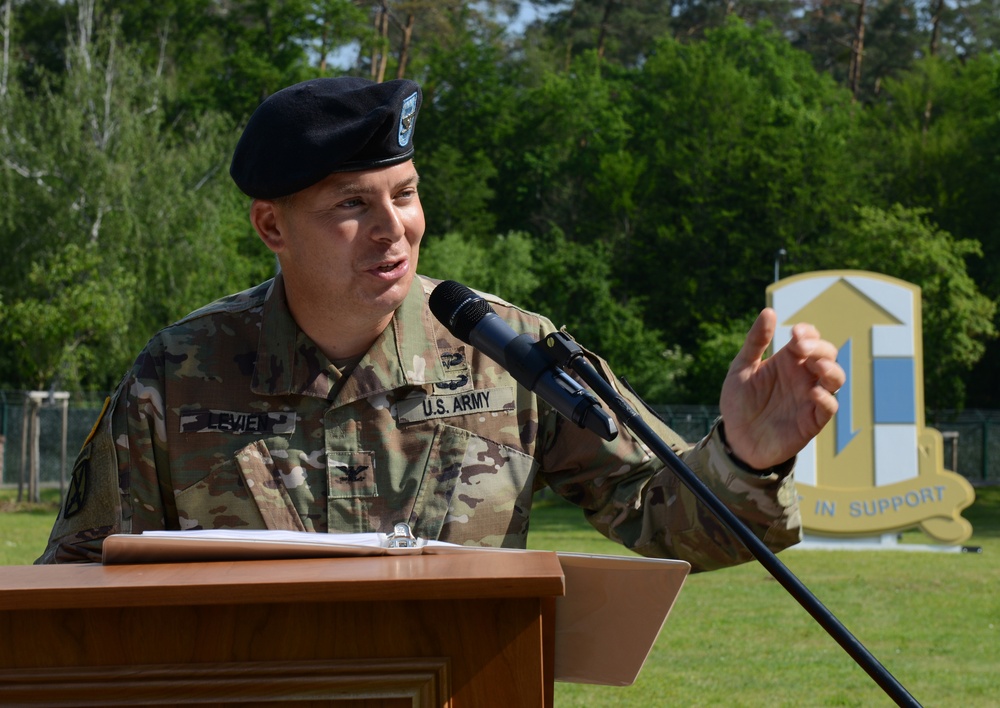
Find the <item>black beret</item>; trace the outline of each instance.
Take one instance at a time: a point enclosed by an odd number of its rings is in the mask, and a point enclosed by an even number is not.
[[[272,199],[292,194],[316,183],[332,173],[362,170],[404,162],[412,157],[415,122],[422,98],[419,86],[412,81],[401,79],[380,83],[353,77],[311,79],[278,91],[261,103],[251,117],[236,147],[229,172],[239,188],[251,198]]]

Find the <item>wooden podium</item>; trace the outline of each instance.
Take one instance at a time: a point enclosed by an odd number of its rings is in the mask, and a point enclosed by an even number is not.
[[[391,706],[552,706],[554,599],[564,593],[564,576],[555,552],[491,553],[412,555],[349,558],[130,565],[11,566],[0,571],[0,705],[59,706],[193,705],[198,706]]]

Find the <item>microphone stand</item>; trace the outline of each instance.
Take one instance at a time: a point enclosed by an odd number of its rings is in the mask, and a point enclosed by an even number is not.
[[[737,536],[751,553],[771,574],[841,646],[899,706],[921,706],[916,700],[777,557],[695,474],[677,455],[642,419],[636,410],[600,375],[583,354],[583,350],[564,332],[554,332],[540,342],[540,347],[557,367],[570,368],[580,376],[616,414],[623,425],[629,428],[688,488],[705,505]]]

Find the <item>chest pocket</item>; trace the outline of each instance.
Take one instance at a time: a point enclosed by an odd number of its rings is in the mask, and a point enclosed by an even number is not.
[[[175,497],[179,523],[181,530],[222,528],[241,529],[276,529],[304,531],[304,527],[281,480],[265,442],[259,440],[237,451],[233,458],[215,467],[204,479],[177,493]]]
[[[436,429],[430,452],[409,522],[415,533],[421,537],[466,545],[482,545],[502,547],[524,547],[537,464],[533,458],[521,452],[453,426],[439,425]]]

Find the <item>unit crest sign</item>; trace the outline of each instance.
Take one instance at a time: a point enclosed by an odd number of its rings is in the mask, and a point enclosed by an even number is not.
[[[971,536],[971,526],[959,513],[974,501],[974,490],[965,478],[943,468],[943,440],[939,431],[924,426],[921,302],[919,286],[876,273],[849,270],[812,272],[780,280],[767,288],[768,304],[778,312],[778,326],[773,345],[776,350],[789,341],[791,326],[798,322],[809,322],[839,348],[838,361],[848,376],[838,395],[839,409],[835,419],[798,455],[796,478],[804,531],[829,536],[873,536],[918,526],[930,536],[944,543],[959,544]]]

